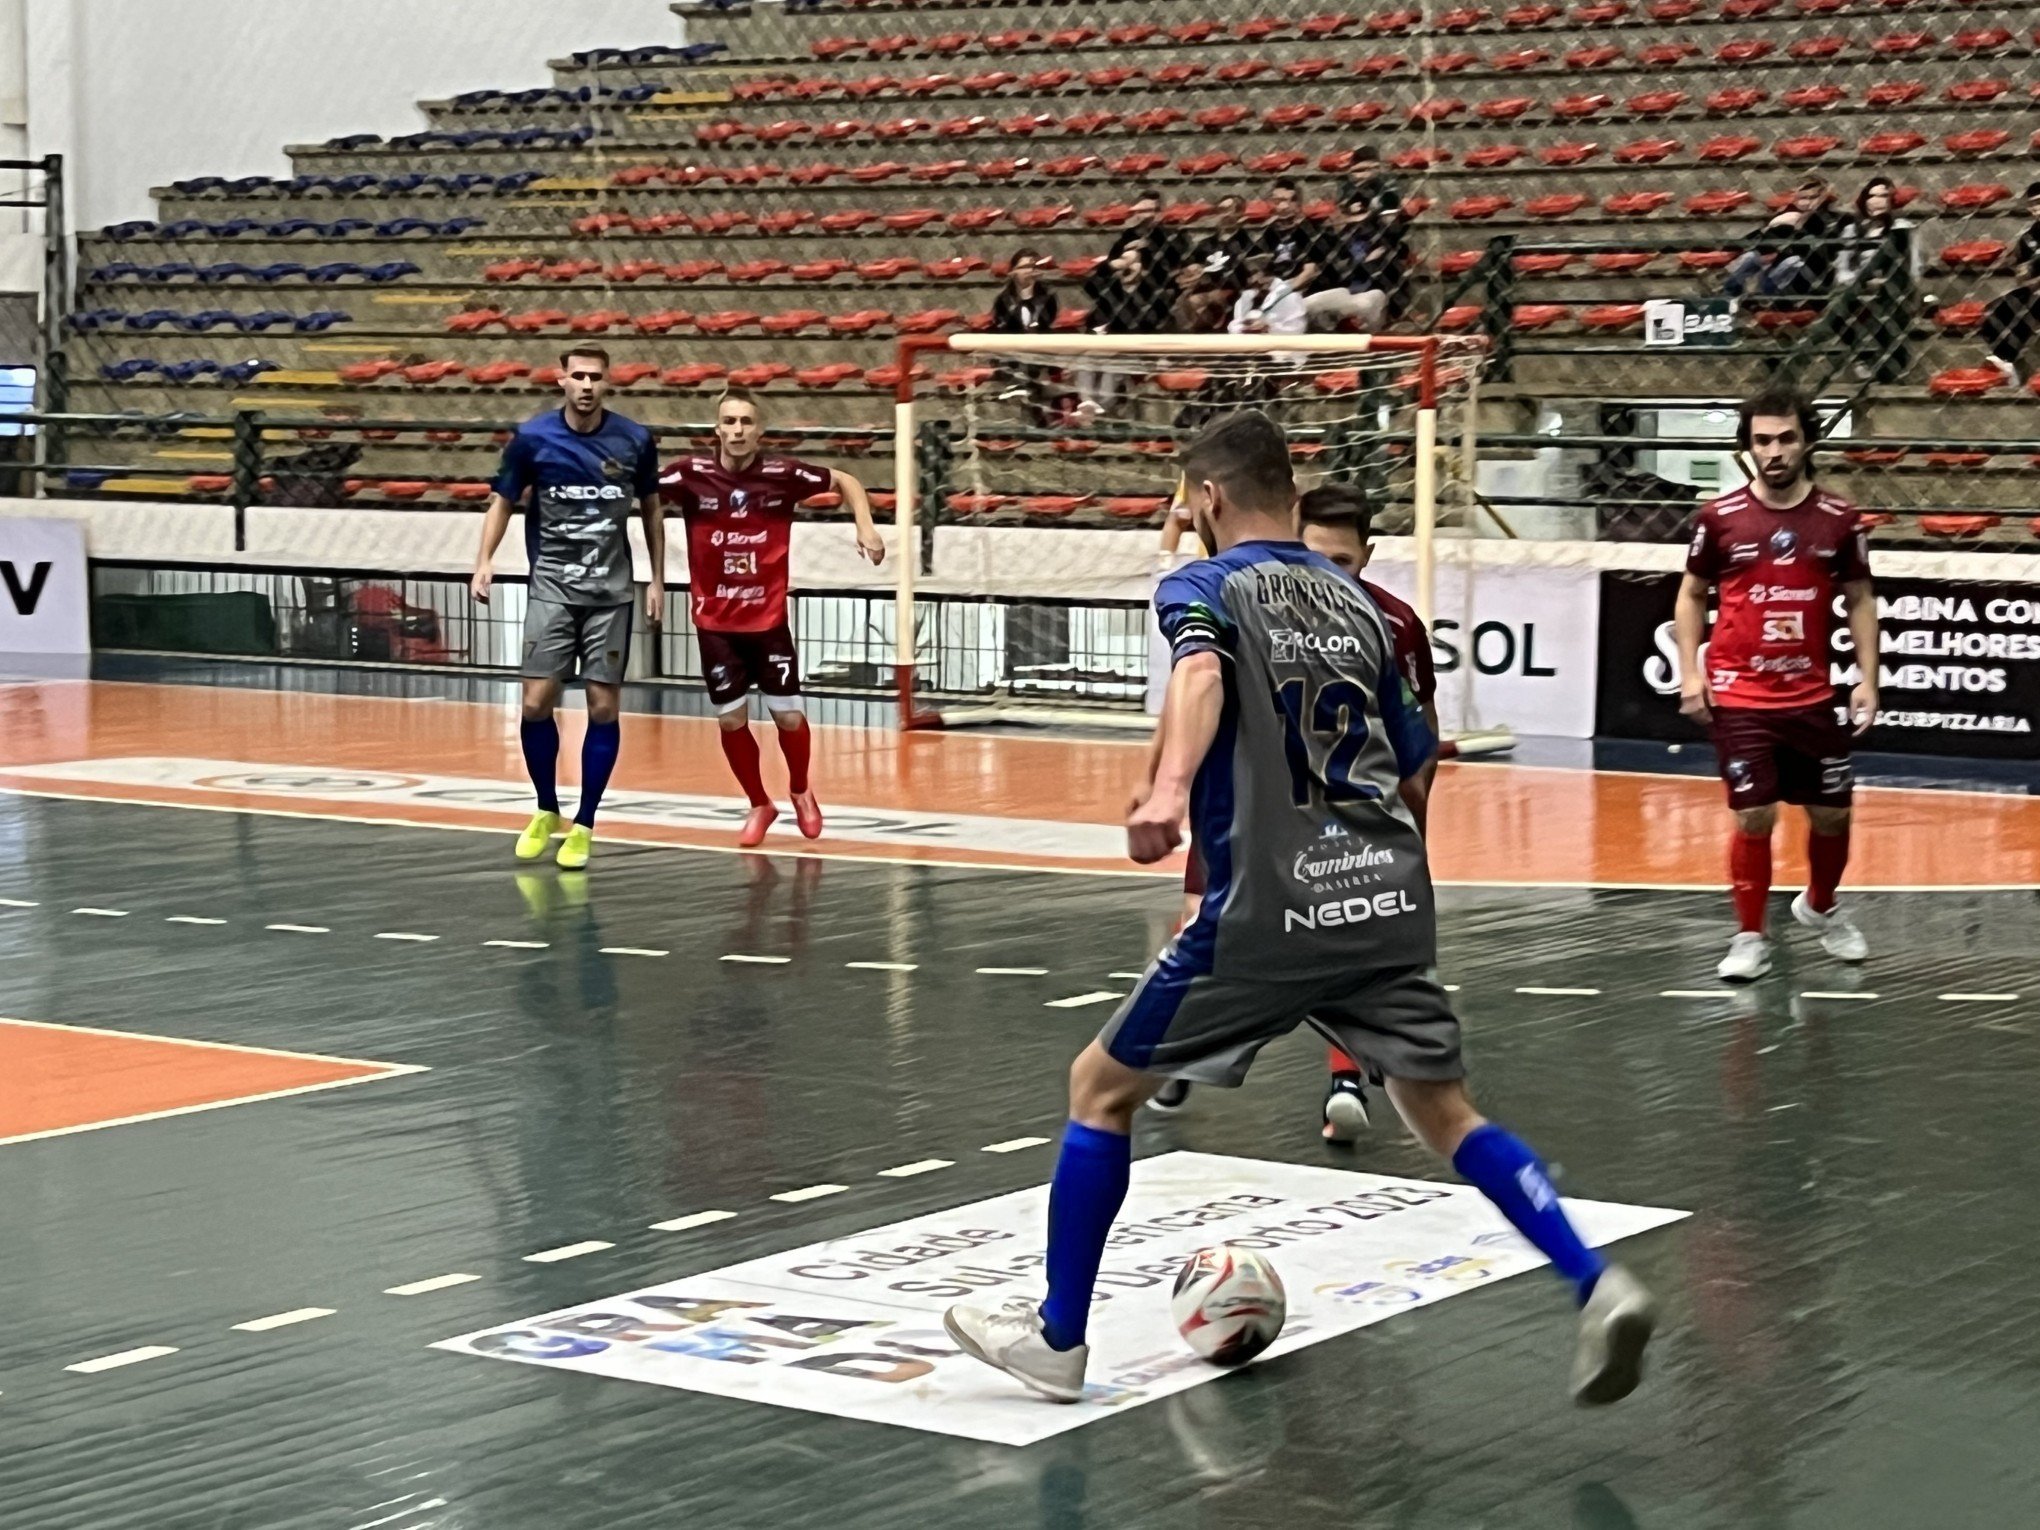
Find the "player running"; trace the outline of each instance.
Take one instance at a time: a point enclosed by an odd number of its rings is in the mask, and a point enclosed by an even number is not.
[[[1435,667],[1427,630],[1415,610],[1380,586],[1360,577],[1370,560],[1372,508],[1365,491],[1356,484],[1333,483],[1307,492],[1298,501],[1297,513],[1303,544],[1360,582],[1387,622],[1406,703],[1416,706],[1435,739],[1438,729]],[[1323,1138],[1334,1143],[1352,1142],[1369,1123],[1363,1065],[1335,1045],[1329,1047],[1327,1091],[1321,1109]],[[1400,783],[1399,791],[1421,834],[1426,831],[1429,790],[1438,765],[1435,753],[1416,775]],[[1193,842],[1186,867],[1184,924],[1193,919],[1206,888],[1206,868]],[[1147,1101],[1150,1108],[1166,1113],[1182,1108],[1192,1086],[1184,1079],[1170,1079]]]
[[[1656,1312],[1647,1291],[1580,1241],[1534,1152],[1475,1111],[1464,1084],[1459,1024],[1434,976],[1435,914],[1423,840],[1396,789],[1431,757],[1432,736],[1405,700],[1382,616],[1355,582],[1295,540],[1295,489],[1285,437],[1265,415],[1250,411],[1216,420],[1185,451],[1198,534],[1217,552],[1164,580],[1155,602],[1175,655],[1152,777],[1127,814],[1130,858],[1151,865],[1178,847],[1187,811],[1205,853],[1212,883],[1197,917],[1165,950],[1071,1071],[1070,1110],[1048,1208],[1047,1301],[949,1307],[944,1326],[962,1349],[1055,1401],[1079,1400],[1088,1356],[1085,1331],[1102,1253],[1129,1184],[1132,1115],[1167,1075],[1237,1086],[1259,1048],[1309,1016],[1387,1076],[1389,1095],[1416,1136],[1483,1192],[1569,1283],[1582,1306],[1572,1385],[1580,1404],[1612,1403],[1635,1388]]]
[[[851,475],[786,457],[762,455],[762,412],[755,395],[734,386],[722,394],[716,408],[716,452],[677,459],[659,479],[664,500],[686,518],[692,611],[709,697],[718,714],[721,747],[751,806],[739,836],[740,847],[757,847],[779,814],[763,784],[759,748],[749,726],[748,695],[754,684],[764,697],[787,766],[792,804],[801,834],[812,840],[823,833],[823,817],[809,782],[811,735],[801,700],[797,648],[786,621],[791,527],[798,504],[825,491],[838,493],[855,518],[858,552],[875,566],[886,556],[863,484]]]
[[[1753,982],[1772,968],[1765,912],[1772,878],[1772,836],[1780,800],[1807,809],[1809,884],[1790,906],[1795,920],[1819,933],[1822,949],[1840,961],[1861,962],[1869,955],[1863,934],[1837,906],[1836,890],[1849,856],[1852,790],[1851,739],[1871,727],[1878,709],[1879,632],[1865,531],[1855,507],[1841,496],[1813,487],[1811,457],[1820,424],[1810,404],[1788,392],[1768,391],[1742,404],[1737,439],[1758,470],[1748,485],[1701,507],[1674,611],[1683,713],[1710,727],[1736,825],[1730,844],[1731,895],[1740,928],[1716,971],[1724,981]],[[1836,703],[1830,668],[1836,592],[1840,593],[1860,673],[1843,720]],[[1718,618],[1702,655],[1709,587],[1718,594]]]
[[[634,503],[642,515],[650,572],[644,600],[647,623],[655,628],[663,620],[665,539],[654,437],[648,428],[606,408],[609,362],[606,350],[577,346],[560,358],[563,407],[523,423],[506,446],[486,512],[470,589],[475,601],[488,602],[493,581],[492,563],[518,501],[531,496],[524,518],[529,581],[523,637],[521,747],[538,808],[514,846],[518,860],[535,861],[562,827],[556,780],[559,734],[555,714],[565,683],[578,671],[586,693],[588,721],[582,745],[580,794],[575,815],[555,858],[559,867],[579,871],[590,859],[595,815],[618,755],[620,690],[629,657],[634,589],[628,522]]]

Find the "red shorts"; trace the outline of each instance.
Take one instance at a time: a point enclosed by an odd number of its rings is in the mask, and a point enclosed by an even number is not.
[[[1848,807],[1852,799],[1851,735],[1830,703],[1787,710],[1714,706],[1711,732],[1731,808],[1740,810],[1783,802],[1803,806]]]
[[[744,700],[753,685],[766,697],[789,698],[799,696],[800,684],[797,649],[788,627],[784,624],[767,630],[749,633],[697,631],[703,673],[709,697],[718,710],[728,710]]]

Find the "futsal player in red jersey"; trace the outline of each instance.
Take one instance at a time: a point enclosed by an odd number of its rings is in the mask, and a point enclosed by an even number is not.
[[[722,750],[751,805],[738,841],[745,848],[758,846],[779,814],[763,784],[759,746],[749,727],[748,696],[754,686],[762,695],[787,766],[792,804],[801,834],[812,840],[823,833],[823,818],[809,779],[811,734],[802,706],[797,648],[786,621],[791,528],[797,506],[813,496],[834,491],[853,514],[860,555],[876,566],[886,555],[863,484],[850,474],[762,452],[762,410],[753,394],[732,387],[717,401],[715,453],[682,457],[666,468],[659,481],[665,503],[686,520],[691,605],[708,693],[718,715]]]
[[[1359,485],[1333,483],[1302,494],[1297,511],[1303,543],[1357,580],[1376,604],[1388,629],[1407,700],[1419,708],[1434,738],[1438,736],[1437,681],[1428,631],[1415,609],[1379,585],[1360,577],[1371,557],[1371,503]],[[1360,1062],[1336,1046],[1328,1046],[1329,1081],[1322,1108],[1322,1134],[1327,1141],[1350,1143],[1369,1122],[1365,1092],[1365,1072]],[[1438,766],[1435,757],[1414,776],[1401,783],[1400,791],[1421,833],[1426,829],[1429,790]],[[1194,918],[1205,890],[1205,867],[1193,842],[1186,863],[1184,923]],[[1180,1108],[1187,1100],[1190,1084],[1171,1078],[1148,1103],[1163,1114]]]
[[[1729,852],[1733,901],[1740,928],[1716,971],[1726,981],[1753,982],[1772,967],[1765,915],[1772,875],[1772,836],[1780,800],[1807,809],[1809,885],[1791,904],[1795,919],[1818,933],[1824,950],[1841,961],[1862,962],[1868,954],[1863,934],[1837,905],[1836,890],[1849,856],[1852,791],[1851,741],[1874,723],[1878,707],[1878,626],[1865,530],[1852,503],[1813,484],[1811,459],[1819,422],[1808,402],[1774,390],[1754,397],[1741,407],[1737,443],[1756,465],[1756,475],[1745,487],[1706,504],[1697,517],[1675,611],[1682,712],[1710,727],[1736,825]],[[1844,717],[1835,701],[1830,667],[1838,595],[1860,671]],[[1717,621],[1703,651],[1709,589],[1717,594]]]

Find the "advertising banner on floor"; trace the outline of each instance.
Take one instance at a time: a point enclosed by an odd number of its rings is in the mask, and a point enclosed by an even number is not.
[[[85,527],[75,520],[7,516],[0,519],[0,668],[45,673],[54,662],[61,668],[90,654],[90,618]]]
[[[941,1326],[950,1303],[1042,1296],[1047,1187],[1023,1190],[441,1341],[439,1349],[1020,1446],[1121,1413],[1227,1374],[1195,1356],[1176,1331],[1169,1311],[1172,1282],[1185,1257],[1208,1244],[1263,1250],[1286,1283],[1288,1319],[1266,1360],[1535,1269],[1546,1263],[1474,1189],[1459,1185],[1177,1151],[1137,1163],[1099,1275],[1086,1397],[1074,1406],[1051,1405],[959,1351]],[[1598,1246],[1682,1219],[1683,1211],[1567,1199],[1566,1206],[1588,1242]],[[1551,1290],[1551,1342],[1561,1358],[1571,1341],[1570,1302]]]
[[[1879,577],[1876,582],[1882,640],[1879,720],[1861,746],[1866,750],[1977,758],[2040,759],[2040,584]],[[1677,658],[1672,621],[1678,574],[1605,573],[1601,576],[1598,729],[1605,736],[1698,741],[1704,732],[1679,714]],[[1832,673],[1840,703],[1857,675],[1838,607]]]

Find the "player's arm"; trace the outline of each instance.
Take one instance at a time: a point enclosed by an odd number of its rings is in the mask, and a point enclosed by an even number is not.
[[[524,433],[518,432],[506,446],[484,515],[481,538],[470,586],[473,599],[486,603],[493,583],[493,559],[508,529],[515,502],[524,496],[533,484],[533,461],[530,447]]]
[[[1698,574],[1687,572],[1682,578],[1675,602],[1674,625],[1680,676],[1680,709],[1683,714],[1703,724],[1709,721],[1712,698],[1701,663],[1700,652],[1706,633],[1709,580]]]
[[[663,624],[666,590],[665,584],[666,566],[665,510],[662,495],[655,492],[642,498],[640,504],[649,568],[645,600],[645,613],[647,624],[656,628]]]
[[[1217,651],[1203,649],[1181,657],[1173,667],[1155,740],[1153,780],[1144,800],[1139,801],[1127,817],[1129,857],[1140,865],[1160,861],[1180,846],[1192,782],[1217,736],[1224,710],[1224,661]]]
[[[1842,587],[1845,613],[1858,663],[1859,679],[1851,694],[1850,711],[1855,734],[1865,734],[1875,721],[1879,703],[1880,641],[1876,604],[1871,579],[1865,577],[1845,582]]]
[[[868,492],[858,478],[840,470],[831,469],[832,487],[850,510],[855,522],[857,544],[861,555],[874,566],[882,564],[885,554],[885,545],[876,528]]]

